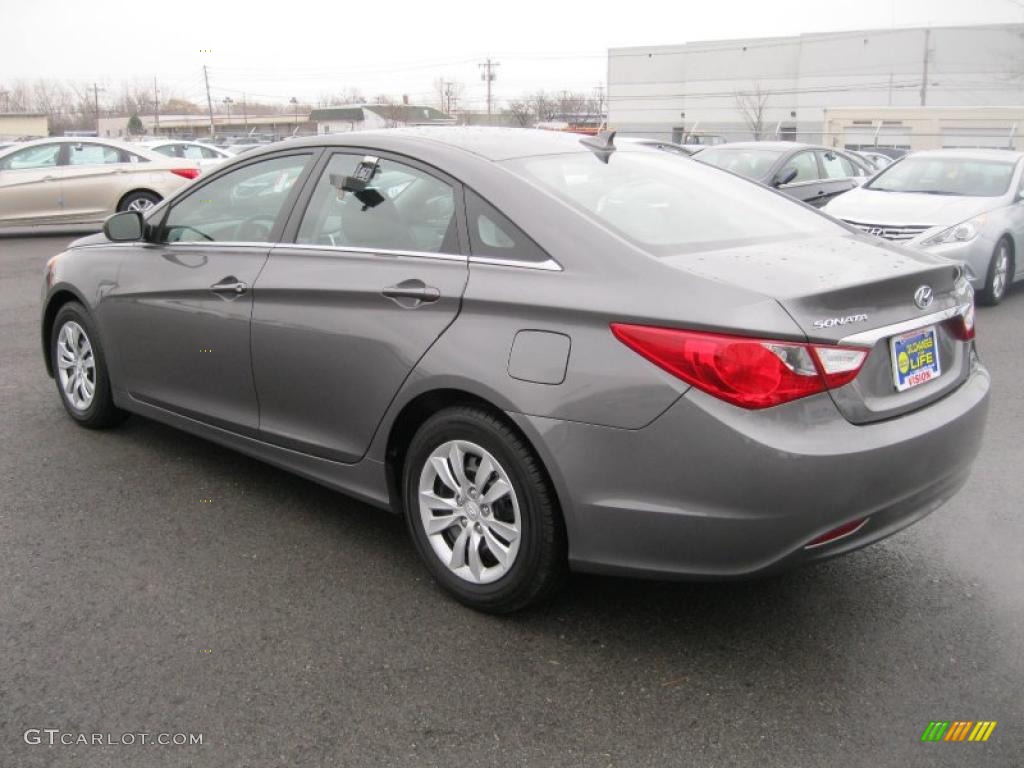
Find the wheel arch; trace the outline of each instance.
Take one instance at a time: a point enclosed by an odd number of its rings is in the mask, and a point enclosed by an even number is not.
[[[156,197],[158,202],[162,202],[165,197],[153,189],[146,187],[137,187],[125,192],[119,199],[115,207],[115,211],[120,212],[124,201],[131,195],[139,193],[144,193],[152,195]]]
[[[477,406],[502,420],[531,450],[547,480],[560,515],[564,518],[564,510],[558,485],[555,481],[542,453],[527,434],[502,409],[486,398],[463,389],[446,387],[422,391],[404,404],[389,426],[385,449],[385,472],[388,495],[393,501],[393,510],[400,514],[404,503],[402,484],[402,476],[408,447],[417,430],[432,415],[445,408],[456,406]]]
[[[80,303],[83,307],[87,307],[86,303],[77,293],[67,286],[60,286],[52,291],[48,298],[43,315],[41,331],[41,342],[46,371],[51,379],[54,375],[50,351],[50,343],[55,317],[63,306],[71,302]]]

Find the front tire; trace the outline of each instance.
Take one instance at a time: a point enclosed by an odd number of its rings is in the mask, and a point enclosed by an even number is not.
[[[541,602],[554,592],[566,572],[565,528],[550,483],[536,456],[520,435],[498,416],[475,406],[447,407],[428,419],[415,434],[407,451],[402,474],[407,525],[419,554],[436,581],[457,600],[477,610],[493,613],[510,613]]]
[[[61,401],[69,415],[81,426],[96,429],[109,427],[121,422],[127,414],[114,406],[104,354],[97,331],[84,307],[76,302],[69,302],[60,308],[55,317],[50,340],[51,365]]]
[[[989,263],[985,285],[979,298],[982,304],[992,306],[999,304],[1005,296],[1013,279],[1014,269],[1014,258],[1010,241],[1005,236],[997,243]]]

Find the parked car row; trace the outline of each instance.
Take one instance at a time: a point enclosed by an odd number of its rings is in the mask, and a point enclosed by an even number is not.
[[[111,426],[131,412],[185,429],[402,514],[427,571],[453,596],[476,609],[507,613],[552,594],[566,570],[695,578],[742,578],[849,552],[902,530],[946,501],[964,484],[981,442],[989,396],[989,376],[974,350],[974,299],[961,267],[925,249],[911,250],[861,231],[737,175],[642,144],[532,130],[423,128],[339,134],[270,145],[227,162],[154,209],[118,213],[101,233],[79,240],[46,265],[41,333],[45,361],[69,417],[85,427]],[[1007,173],[987,166],[982,179],[955,179],[957,191],[999,192]],[[874,193],[890,196],[897,177],[909,188],[936,174],[901,162],[875,179],[906,168]],[[846,155],[798,148],[820,174]],[[773,155],[765,165],[780,171],[788,160]]]
[[[1024,247],[1024,154],[1014,151],[953,149],[918,152],[895,158],[879,152],[863,152],[788,142],[738,142],[721,144],[691,153],[680,146],[652,139],[627,139],[628,143],[682,155],[776,189],[796,199],[816,207],[865,233],[965,264],[966,276],[983,303],[999,304],[1014,281],[1024,277],[1024,270],[1017,271],[1016,259]]]

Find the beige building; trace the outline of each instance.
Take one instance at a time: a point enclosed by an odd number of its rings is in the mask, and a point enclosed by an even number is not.
[[[17,139],[26,137],[33,138],[45,137],[49,135],[49,128],[47,115],[40,113],[0,113],[0,140]]]
[[[315,129],[310,123],[308,114],[296,114],[247,116],[235,114],[214,114],[214,123],[217,135],[243,135],[252,132],[258,134],[270,134],[277,137],[313,133]],[[147,136],[190,136],[207,139],[210,135],[210,118],[207,114],[160,115],[158,128],[156,118],[151,115],[139,115]],[[120,117],[101,117],[99,121],[99,136],[103,138],[129,139],[128,124],[130,117]]]
[[[1024,107],[974,106],[936,107],[866,107],[830,108],[825,110],[823,137],[828,145],[848,148],[891,147],[913,150],[966,147],[1005,148],[1024,150]]]

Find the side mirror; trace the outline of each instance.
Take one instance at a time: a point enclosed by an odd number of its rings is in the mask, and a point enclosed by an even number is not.
[[[798,174],[798,169],[791,167],[789,169],[784,169],[778,173],[773,181],[773,186],[778,187],[788,184],[794,180]]]
[[[141,212],[135,211],[124,211],[113,215],[106,219],[103,226],[103,232],[107,239],[113,242],[124,242],[142,240],[144,232],[144,222]]]

